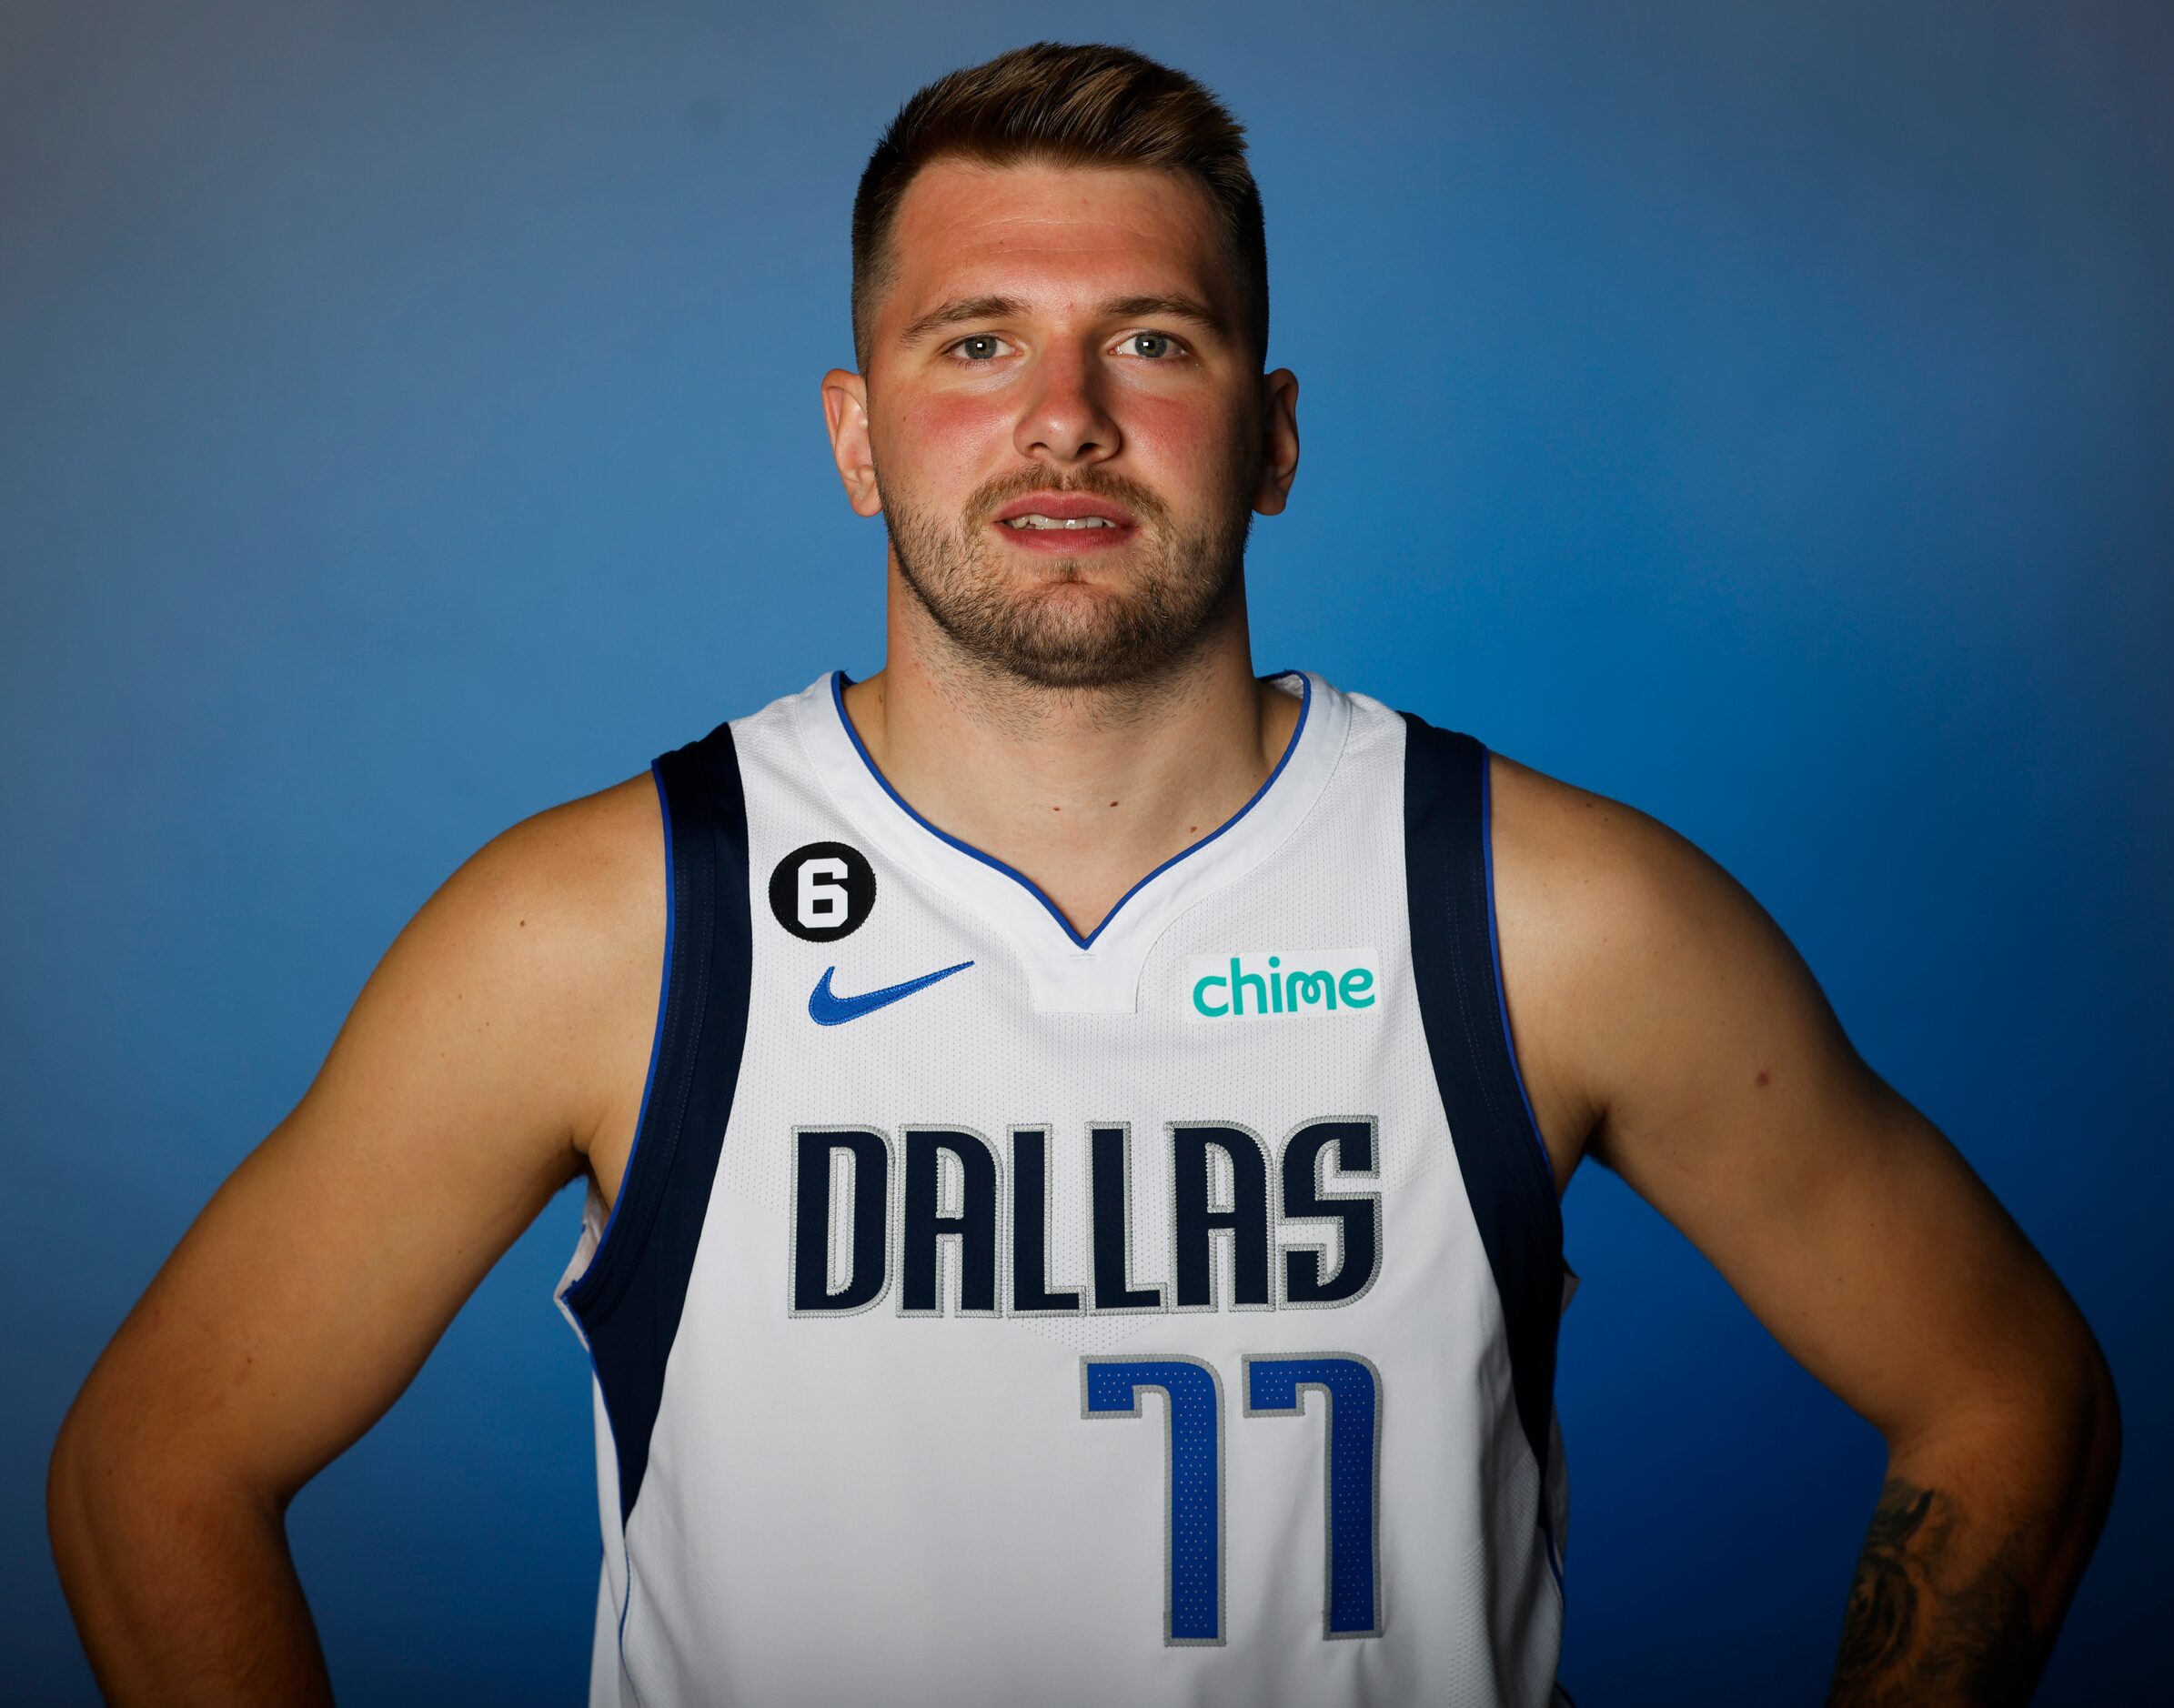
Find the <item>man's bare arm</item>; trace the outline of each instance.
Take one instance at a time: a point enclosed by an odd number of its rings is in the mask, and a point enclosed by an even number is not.
[[[390,1407],[483,1275],[592,1152],[599,1182],[615,1192],[645,1070],[665,929],[660,825],[652,785],[646,777],[527,820],[478,853],[417,915],[372,976],[306,1098],[219,1189],[112,1340],[65,1422],[48,1478],[48,1524],[62,1579],[98,1681],[114,1702],[297,1703],[329,1701],[326,1666],[287,1547],[283,1515],[295,1492]]]
[[[1585,1149],[1615,1170],[1702,1251],[1788,1351],[1885,1435],[1890,1467],[1850,1592],[1831,1703],[2005,1703],[2028,1699],[2103,1522],[2119,1456],[2119,1412],[2104,1360],[2075,1305],[2013,1221],[1937,1130],[1862,1063],[1799,958],[1757,904],[1698,850],[1648,818],[1497,759],[1495,828],[1505,985],[1515,1033],[1561,1182]]]

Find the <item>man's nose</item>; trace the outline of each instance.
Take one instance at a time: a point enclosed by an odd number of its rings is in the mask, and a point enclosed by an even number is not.
[[[1015,429],[1015,446],[1024,457],[1068,466],[1109,460],[1121,449],[1122,438],[1104,396],[1104,378],[1092,351],[1068,347],[1048,349],[1037,362],[1034,383]]]

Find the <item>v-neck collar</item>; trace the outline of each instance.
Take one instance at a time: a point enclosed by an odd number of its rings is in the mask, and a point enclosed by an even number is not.
[[[1119,1013],[1135,1010],[1141,969],[1152,946],[1179,916],[1205,896],[1249,872],[1278,847],[1310,810],[1339,759],[1350,719],[1349,699],[1318,678],[1293,670],[1262,678],[1300,697],[1300,715],[1285,749],[1266,780],[1234,815],[1134,883],[1092,933],[1081,936],[1039,887],[1014,868],[943,831],[922,817],[893,789],[870,758],[842,704],[849,679],[839,670],[820,678],[793,701],[793,720],[810,765],[838,805],[865,836],[896,862],[1001,929],[1026,967],[1033,1006],[1042,1010]]]

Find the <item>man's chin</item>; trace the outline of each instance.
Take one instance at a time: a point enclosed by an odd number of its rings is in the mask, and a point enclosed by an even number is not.
[[[1038,608],[1052,612],[1072,609],[1086,611],[1127,604],[1137,596],[1132,578],[1111,566],[1060,560],[1012,578],[1016,605],[1021,608]]]
[[[1235,577],[1221,578],[1216,593],[1170,580],[1162,554],[1129,548],[1053,555],[1019,551],[968,550],[953,560],[958,568],[925,578],[910,555],[896,549],[900,531],[911,542],[914,529],[900,529],[893,534],[894,558],[907,588],[963,656],[1002,677],[1045,689],[1092,690],[1142,686],[1155,680],[1196,649],[1213,610]]]

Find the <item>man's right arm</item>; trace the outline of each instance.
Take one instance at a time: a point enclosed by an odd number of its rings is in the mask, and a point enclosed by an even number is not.
[[[404,1391],[463,1301],[550,1198],[586,1166],[615,1194],[645,1080],[665,933],[661,827],[652,783],[644,776],[518,825],[468,861],[411,921],[371,977],[304,1100],[221,1186],[113,1338],[64,1422],[48,1476],[48,1526],[62,1580],[97,1679],[113,1702],[297,1703],[330,1701],[329,1679],[283,1531],[285,1508],[306,1481],[360,1436]]]

